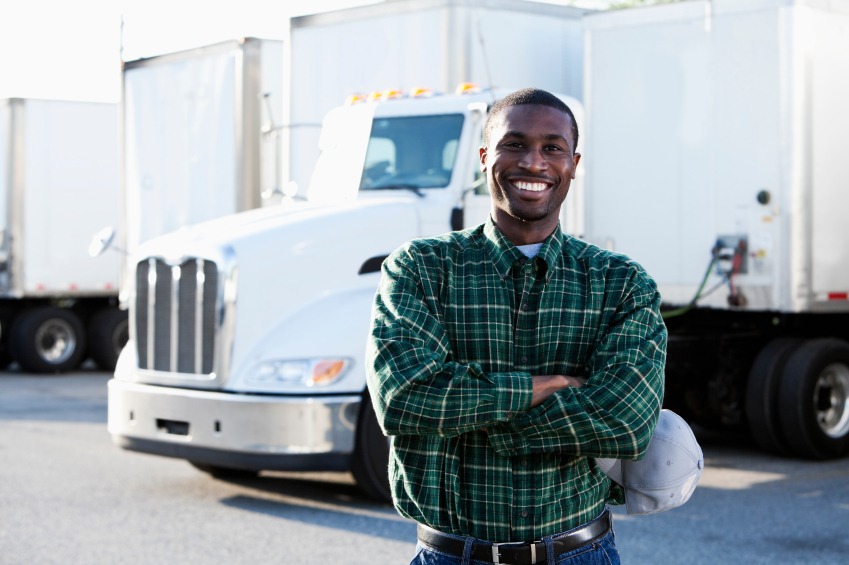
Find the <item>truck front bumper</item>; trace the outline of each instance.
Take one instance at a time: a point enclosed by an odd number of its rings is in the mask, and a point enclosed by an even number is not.
[[[354,433],[361,402],[360,395],[338,396],[278,396],[242,394],[147,385],[111,379],[108,383],[108,430],[114,442],[125,449],[185,459],[198,463],[236,469],[259,470],[348,470],[354,446]]]

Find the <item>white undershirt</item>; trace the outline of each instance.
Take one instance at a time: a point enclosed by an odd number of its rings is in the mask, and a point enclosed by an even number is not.
[[[544,243],[536,243],[532,244],[522,245],[516,246],[526,257],[531,258],[535,257],[539,252],[543,244]]]

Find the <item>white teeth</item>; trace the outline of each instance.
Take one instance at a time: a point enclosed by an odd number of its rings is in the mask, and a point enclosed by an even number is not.
[[[537,192],[542,191],[546,189],[548,185],[545,183],[518,182],[516,181],[515,186],[521,190],[532,191]]]

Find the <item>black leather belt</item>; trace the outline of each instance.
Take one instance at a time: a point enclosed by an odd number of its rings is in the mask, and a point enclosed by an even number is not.
[[[508,543],[493,543],[475,540],[473,544],[471,556],[473,560],[496,564],[519,565],[531,565],[546,562],[546,545],[544,541]],[[552,538],[555,556],[580,548],[604,537],[612,529],[612,519],[610,510],[606,509],[599,517],[584,525]],[[465,548],[465,540],[459,537],[447,535],[428,527],[419,525],[417,531],[419,541],[436,550],[461,558]]]

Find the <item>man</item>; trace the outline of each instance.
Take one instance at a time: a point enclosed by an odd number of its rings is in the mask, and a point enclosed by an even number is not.
[[[661,408],[667,332],[659,313],[660,298],[654,282],[639,265],[621,255],[605,251],[562,233],[558,216],[579,162],[577,125],[570,109],[558,98],[542,90],[525,89],[495,103],[486,122],[480,160],[492,197],[491,219],[477,228],[410,242],[387,258],[375,302],[367,358],[368,384],[379,423],[392,439],[389,470],[394,503],[399,513],[419,522],[419,543],[414,563],[558,563],[572,555],[571,563],[618,562],[607,503],[623,503],[622,491],[597,466],[594,458],[638,459],[646,450]]]

